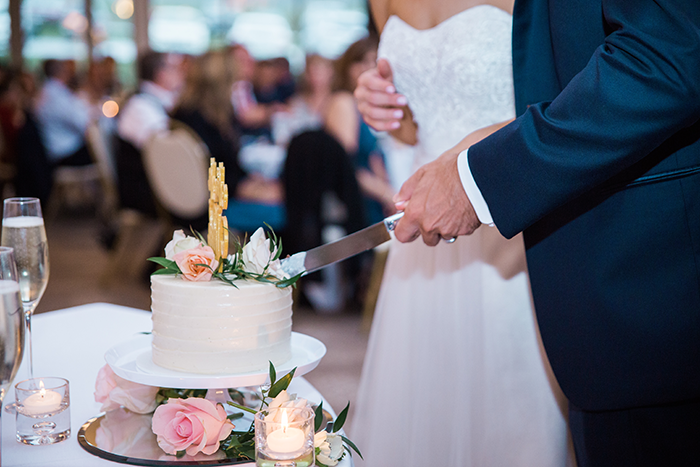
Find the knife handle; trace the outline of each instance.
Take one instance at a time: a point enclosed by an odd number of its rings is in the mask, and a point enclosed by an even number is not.
[[[384,223],[386,227],[387,231],[391,232],[392,230],[393,232],[399,220],[403,217],[404,213],[403,211],[402,211],[395,214],[384,219]]]
[[[394,231],[395,228],[399,220],[404,216],[404,212],[402,211],[395,214],[384,219],[384,223],[386,227],[389,232]],[[449,244],[456,242],[456,237],[452,237],[450,238],[442,238],[443,241]]]

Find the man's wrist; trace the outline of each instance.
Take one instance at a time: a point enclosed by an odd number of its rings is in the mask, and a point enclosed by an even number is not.
[[[468,149],[459,154],[457,162],[459,176],[465,191],[473,207],[480,222],[493,227],[494,223],[489,208],[475,181],[470,169],[468,159]]]

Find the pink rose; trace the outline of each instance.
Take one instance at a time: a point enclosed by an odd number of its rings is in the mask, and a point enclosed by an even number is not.
[[[169,454],[174,454],[185,449],[188,455],[193,456],[200,452],[208,455],[216,452],[219,448],[219,443],[229,436],[234,426],[228,419],[223,407],[210,400],[192,397],[185,399],[169,399],[166,404],[159,406],[153,415],[152,424],[152,430],[157,436],[157,441],[162,450]]]
[[[94,396],[96,401],[102,404],[101,410],[107,412],[117,408],[123,406],[133,412],[140,414],[144,414],[152,412],[157,406],[155,399],[159,388],[131,382],[116,375],[108,365],[104,365],[99,371],[96,379]]]
[[[199,247],[188,249],[175,254],[173,259],[180,269],[185,279],[192,281],[205,281],[210,280],[212,274],[217,268],[219,264],[211,247],[207,246],[199,246]]]

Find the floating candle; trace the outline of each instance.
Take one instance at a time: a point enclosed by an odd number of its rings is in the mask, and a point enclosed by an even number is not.
[[[300,451],[303,447],[305,439],[304,433],[301,429],[293,427],[289,427],[287,411],[283,409],[281,423],[282,427],[270,433],[267,437],[267,444],[268,450],[278,456],[281,454],[290,454]]]
[[[55,413],[60,410],[61,406],[62,397],[57,391],[47,390],[44,387],[43,381],[40,381],[40,389],[37,393],[32,394],[22,401],[21,413],[25,415],[45,415]]]

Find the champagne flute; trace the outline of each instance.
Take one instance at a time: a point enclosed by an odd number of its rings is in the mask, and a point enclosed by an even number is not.
[[[28,362],[30,379],[34,377],[31,332],[31,317],[46,288],[49,276],[49,270],[48,247],[39,198],[8,198],[4,202],[1,245],[13,248],[19,276],[20,293],[24,311],[29,355]]]
[[[18,274],[12,248],[0,247],[0,405],[1,405],[10,383],[14,380],[21,361],[24,347],[24,326],[23,322],[24,314],[22,309],[18,279]],[[0,409],[0,440],[2,423],[1,416],[2,412]],[[0,466],[2,454],[0,445]]]

